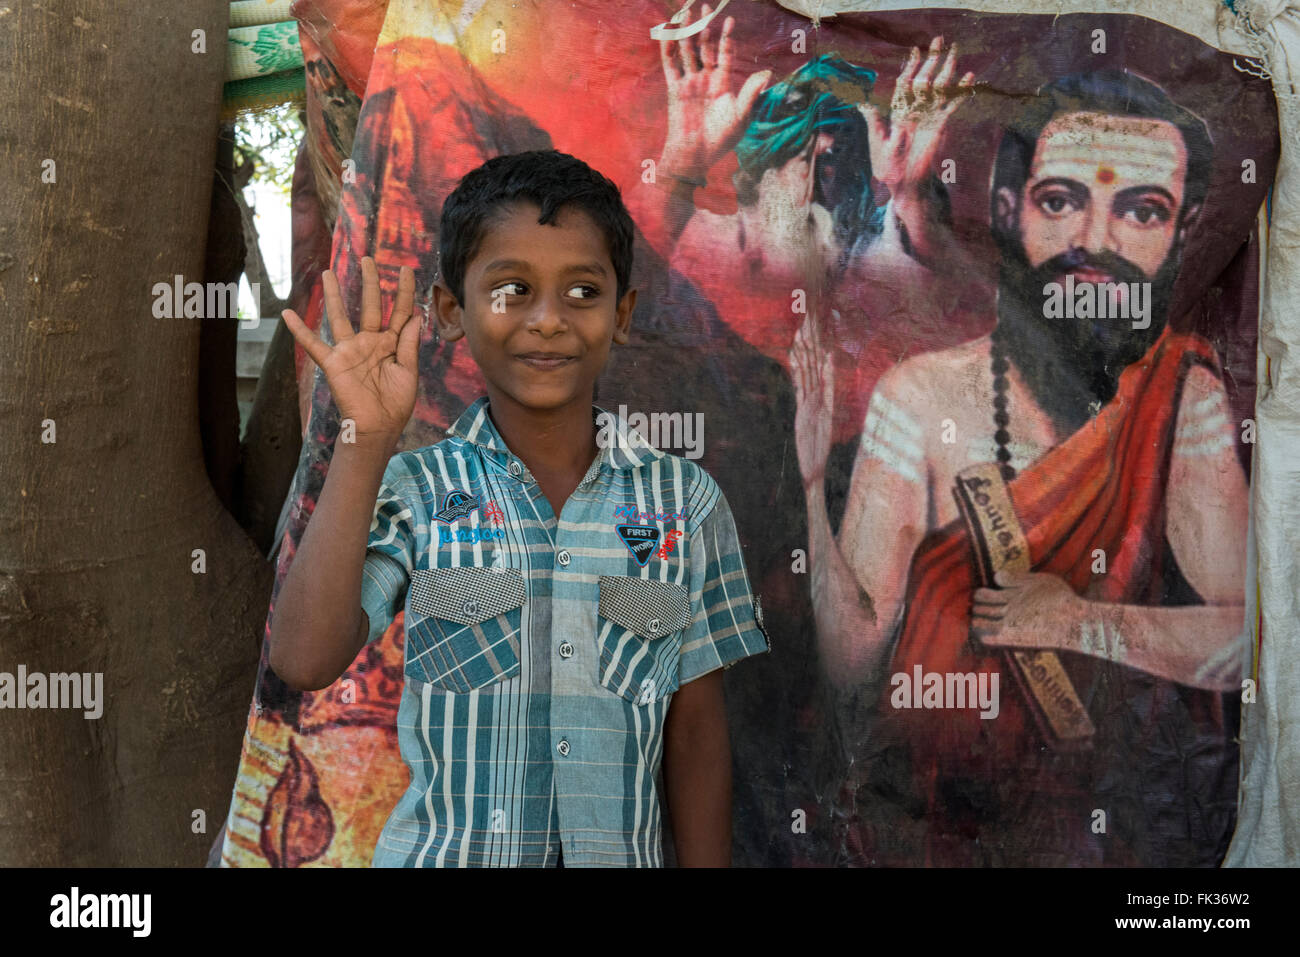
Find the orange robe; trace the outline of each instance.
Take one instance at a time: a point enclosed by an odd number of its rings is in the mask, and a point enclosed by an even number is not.
[[[1000,713],[996,719],[980,719],[978,709],[894,710],[886,685],[877,747],[894,774],[912,777],[896,800],[914,826],[882,840],[881,830],[857,834],[849,841],[878,862],[965,865],[1213,864],[1223,854],[1235,821],[1236,756],[1223,695],[1183,686],[1079,653],[1057,652],[1097,730],[1091,749],[1071,754],[1048,746],[1003,655],[969,637],[973,590],[981,585],[968,533],[960,518],[926,537],[913,556],[903,623],[888,673],[913,672],[999,673]],[[1166,488],[1177,409],[1189,366],[1201,363],[1219,374],[1214,348],[1201,337],[1165,330],[1145,356],[1122,373],[1116,395],[1095,418],[1008,483],[1012,505],[1029,543],[1032,571],[1058,574],[1080,595],[1100,602],[1139,605],[1193,603],[1199,600],[1179,574],[1164,536]],[[1093,574],[1094,549],[1104,549],[1107,572]],[[1106,811],[1106,832],[1096,833],[1096,810]]]

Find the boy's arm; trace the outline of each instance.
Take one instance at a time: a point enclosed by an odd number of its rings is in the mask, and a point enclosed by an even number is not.
[[[678,866],[726,867],[730,865],[731,845],[731,757],[723,691],[723,669],[719,668],[681,687],[671,701],[665,729],[664,783],[671,816]]]
[[[337,444],[328,476],[275,604],[271,627],[270,666],[286,684],[298,690],[319,690],[334,682],[348,667],[365,644],[370,624],[360,604],[362,569],[375,502],[391,449],[381,449],[375,444]]]
[[[359,328],[351,327],[334,272],[326,270],[322,277],[326,314],[334,345],[327,344],[290,309],[283,313],[287,327],[324,374],[342,422],[350,422],[351,441],[337,441],[328,476],[278,596],[271,622],[269,665],[286,684],[298,690],[319,690],[334,682],[358,654],[370,627],[361,609],[362,569],[366,560],[367,540],[380,485],[388,462],[413,409],[416,396],[419,322],[413,322],[414,272],[406,265],[400,271],[396,298],[386,327],[382,322],[380,283],[373,258],[362,258],[363,283]]]
[[[679,862],[682,866],[729,866],[731,841],[731,758],[723,691],[723,670],[740,659],[770,650],[749,583],[731,508],[712,479],[704,475],[701,493],[689,497],[698,503],[703,517],[690,539],[690,594],[693,620],[682,636],[678,668],[678,689],[671,700],[665,724],[664,780]]]

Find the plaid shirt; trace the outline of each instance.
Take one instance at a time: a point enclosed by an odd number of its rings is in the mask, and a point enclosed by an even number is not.
[[[663,866],[657,781],[665,721],[673,693],[686,682],[769,648],[750,589],[730,508],[714,480],[696,464],[655,449],[614,415],[614,441],[606,441],[557,519],[535,479],[499,436],[484,396],[468,407],[439,444],[396,454],[386,468],[369,536],[361,599],[374,641],[405,611],[405,679],[397,723],[400,750],[412,779],[379,835],[373,866],[552,866],[562,846],[565,866]]]

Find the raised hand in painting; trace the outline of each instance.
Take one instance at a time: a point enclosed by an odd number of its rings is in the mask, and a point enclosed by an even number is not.
[[[823,346],[815,315],[811,311],[796,334],[790,353],[789,364],[795,390],[796,403],[795,420],[795,439],[797,458],[806,488],[823,481],[832,443],[832,416],[834,401],[834,359]]]
[[[410,266],[401,267],[395,301],[386,326],[382,324],[380,287],[375,261],[369,256],[362,258],[362,285],[360,328],[354,332],[345,309],[335,273],[327,269],[322,276],[326,312],[335,343],[332,347],[306,326],[292,309],[281,313],[291,333],[324,374],[341,418],[353,420],[358,445],[373,445],[390,454],[413,412],[418,382],[418,350],[420,323],[412,321],[415,279]]]
[[[708,171],[741,135],[753,105],[773,72],[769,69],[750,75],[736,93],[731,90],[732,70],[731,33],[734,26],[734,18],[726,17],[716,43],[711,36],[712,24],[698,34],[675,41],[660,40],[660,51],[668,98],[667,133],[659,165],[667,171],[703,180]],[[709,17],[711,7],[705,4],[700,18]],[[690,26],[689,13],[680,28]]]
[[[943,37],[934,37],[923,62],[920,49],[914,47],[896,82],[887,124],[871,104],[862,104],[859,108],[868,122],[871,155],[874,175],[896,193],[901,189],[919,189],[933,165],[943,126],[964,97],[957,94],[972,92],[975,77],[972,72],[966,72],[956,84],[952,83],[956,69],[956,44],[951,44],[941,67],[940,60],[943,53]]]

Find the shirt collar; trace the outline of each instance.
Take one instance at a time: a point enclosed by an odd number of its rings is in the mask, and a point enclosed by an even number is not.
[[[598,451],[597,461],[607,462],[613,469],[635,469],[663,457],[665,453],[653,447],[638,430],[631,428],[622,417],[593,404],[593,420],[598,429],[597,437]],[[457,419],[447,433],[488,450],[511,453],[488,413],[488,396],[482,396],[474,401]]]

